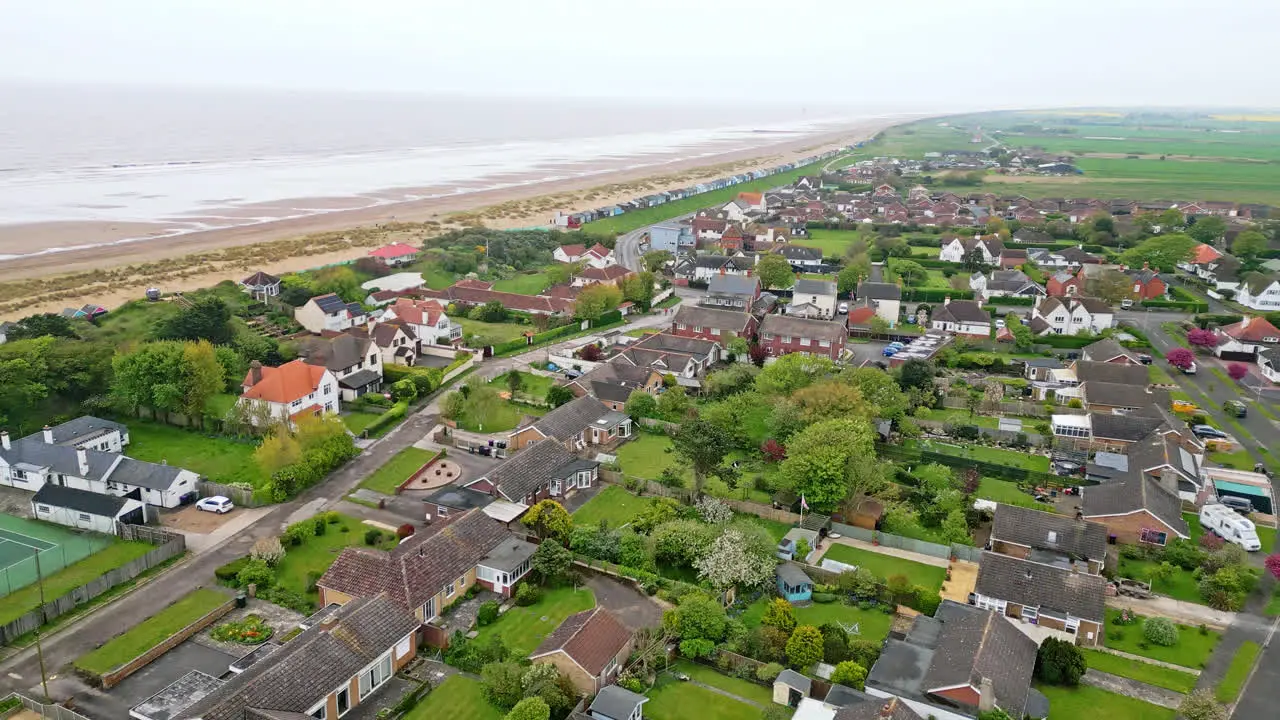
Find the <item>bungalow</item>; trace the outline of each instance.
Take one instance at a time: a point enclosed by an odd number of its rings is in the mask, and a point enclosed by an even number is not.
[[[1273,383],[1280,383],[1280,358],[1274,348],[1264,348],[1257,353],[1257,363],[1259,370],[1265,379]]]
[[[1251,309],[1264,312],[1280,310],[1280,277],[1255,272],[1245,274],[1242,278],[1234,300],[1240,304]]]
[[[359,303],[347,303],[334,293],[312,297],[303,305],[295,309],[294,313],[296,321],[310,332],[317,334],[327,331],[340,332],[351,327],[366,324],[368,317]]]
[[[589,488],[598,479],[599,463],[577,458],[559,443],[552,441],[539,441],[527,446],[527,450],[509,458],[489,472],[466,484],[464,488],[489,494],[494,497],[526,508],[544,499],[572,495],[578,488]],[[597,402],[593,399],[585,397],[573,402],[586,401]]]
[[[1264,317],[1244,317],[1240,322],[1220,327],[1215,330],[1219,343],[1215,350],[1216,355],[1233,359],[1250,359],[1263,349],[1280,343],[1280,330]]]
[[[787,314],[805,318],[825,319],[829,320],[835,317],[837,302],[837,284],[831,281],[815,280],[804,278],[800,278],[795,281],[793,288],[793,296],[791,304],[787,306]]]
[[[791,316],[771,314],[766,316],[760,326],[760,343],[769,357],[779,357],[792,353],[812,354],[838,360],[843,353],[848,332],[844,323],[834,321],[814,320]]]
[[[146,505],[140,500],[124,496],[109,495],[50,483],[42,486],[31,499],[32,517],[47,522],[109,535],[117,535],[120,523],[142,525],[147,523]]]
[[[436,300],[417,300],[405,297],[397,299],[383,314],[383,322],[394,320],[402,321],[412,332],[419,342],[424,345],[456,345],[462,341],[463,330],[460,324],[449,319],[442,303]]]
[[[935,310],[930,322],[931,329],[982,339],[989,339],[992,328],[991,317],[978,302],[963,300],[952,301],[949,297],[944,300],[943,306]]]
[[[629,416],[611,409],[594,397],[580,397],[553,410],[533,424],[510,432],[508,443],[513,451],[517,451],[546,439],[552,439],[570,450],[581,450],[590,445],[610,446],[631,435],[631,420]]]
[[[1005,248],[1001,252],[998,259],[998,263],[1001,268],[1010,269],[1020,267],[1028,262],[1028,258],[1026,249]]]
[[[787,244],[776,248],[775,252],[781,255],[799,272],[813,271],[822,265],[822,253],[820,249],[791,244]]]
[[[601,283],[608,284],[617,284],[634,272],[621,265],[613,264],[601,267],[589,266],[580,271],[571,281],[572,287],[584,287],[591,284]]]
[[[1038,510],[1005,504],[997,504],[989,542],[990,550],[995,553],[1034,562],[1062,567],[1099,576],[1105,564],[1107,543],[1107,530],[1105,525]]]
[[[1029,326],[1036,335],[1058,334],[1063,335],[1073,335],[1081,331],[1085,331],[1095,334],[1114,326],[1115,319],[1114,312],[1108,304],[1100,300],[1089,298],[1073,298],[1045,297],[1033,309]]]
[[[736,337],[741,337],[749,340],[755,336],[758,325],[756,318],[750,313],[732,310],[724,310],[711,307],[682,304],[677,311],[670,330],[672,334],[683,337],[699,338],[710,341],[724,343]]]
[[[1033,281],[1020,270],[996,270],[991,272],[989,277],[979,272],[973,273],[969,280],[969,285],[979,299],[984,300],[993,297],[1043,297],[1046,290]]]
[[[300,358],[276,367],[265,367],[256,361],[252,362],[242,384],[243,391],[238,404],[256,406],[251,413],[256,422],[290,422],[304,415],[318,415],[324,412],[339,412],[340,400],[337,380],[326,367],[308,364]]]
[[[249,294],[255,300],[264,302],[269,298],[279,296],[281,287],[281,281],[278,277],[259,271],[242,280],[239,285],[243,291]]]
[[[589,267],[601,268],[616,264],[616,260],[612,251],[601,244],[596,242],[590,249],[580,244],[563,245],[553,250],[553,259],[563,263],[575,263],[580,262]]]
[[[585,695],[600,692],[615,681],[632,650],[633,634],[609,611],[600,606],[570,615],[544,639],[528,658],[535,664],[551,664],[567,676],[576,688]]]
[[[1102,635],[1107,580],[1103,576],[986,551],[983,555],[974,589],[974,604],[977,608],[996,611],[1004,616],[1046,629],[1055,630],[1073,638],[1077,645],[1090,646],[1098,645]]]
[[[645,392],[651,395],[657,395],[663,387],[663,375],[653,369],[637,367],[626,363],[605,362],[587,373],[564,383],[577,397],[589,396],[595,398],[612,410],[622,412],[631,393],[638,391]]]
[[[698,383],[694,379],[722,359],[723,347],[719,342],[669,333],[655,333],[628,345],[612,362],[625,363],[644,368],[649,368],[661,373],[674,375],[678,382],[696,387]]]
[[[855,294],[859,300],[869,301],[870,305],[874,307],[876,315],[886,322],[891,329],[898,324],[901,311],[902,288],[896,284],[880,282],[862,281],[857,287]]]
[[[778,565],[776,572],[776,584],[779,592],[789,603],[806,602],[810,600],[813,592],[814,582],[796,563],[785,562]]]
[[[1146,474],[1138,474],[1122,481],[1087,487],[1082,490],[1082,515],[1084,519],[1100,523],[1107,527],[1109,537],[1126,544],[1150,544],[1163,546],[1172,538],[1190,539],[1190,531],[1181,514],[1182,502],[1172,476],[1166,473],[1157,480]]]
[[[1131,352],[1125,348],[1114,338],[1104,338],[1081,349],[1081,360],[1088,361],[1110,363],[1117,363],[1133,365],[1141,365],[1140,360]]]
[[[537,315],[555,316],[572,312],[574,301],[568,298],[543,295],[524,295],[516,293],[493,291],[491,283],[468,279],[460,281],[443,290],[425,290],[418,293],[426,297],[467,306],[476,306],[497,301],[507,309]]]
[[[371,339],[348,334],[341,334],[333,337],[311,337],[300,339],[298,349],[299,358],[309,365],[327,369],[338,382],[341,400],[352,401],[365,394],[380,391],[383,377],[382,364],[382,352],[373,346]]]
[[[411,264],[416,261],[420,253],[419,249],[403,243],[394,242],[388,245],[370,251],[368,255],[376,259],[388,267],[398,267]]]
[[[1224,257],[1223,253],[1212,246],[1204,243],[1198,243],[1193,249],[1190,256],[1184,261],[1178,263],[1177,266],[1187,272],[1195,274],[1198,266],[1205,266]]]
[[[503,595],[510,595],[514,585],[528,573],[535,546],[516,537],[502,524],[480,511],[472,510],[449,520],[439,521],[407,538],[390,551],[361,547],[346,547],[317,583],[321,606],[332,604],[345,605],[359,598],[367,598],[385,594],[415,615],[418,622],[427,626],[427,640],[442,646],[448,643],[438,630],[432,632],[432,621],[440,616],[447,607],[465,596],[468,590],[476,584]]]

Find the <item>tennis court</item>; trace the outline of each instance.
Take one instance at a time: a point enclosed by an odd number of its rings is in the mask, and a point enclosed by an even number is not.
[[[38,574],[46,577],[113,544],[117,540],[111,536],[78,531],[51,524],[0,513],[0,597],[36,582]]]

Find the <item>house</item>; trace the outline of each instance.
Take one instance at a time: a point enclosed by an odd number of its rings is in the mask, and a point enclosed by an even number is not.
[[[729,224],[727,220],[711,217],[700,217],[694,218],[691,222],[692,231],[694,235],[695,241],[706,241],[714,243],[719,241],[728,228]]]
[[[517,429],[509,435],[509,444],[512,450],[520,450],[544,439],[552,439],[572,450],[583,449],[589,445],[611,445],[631,436],[631,420],[629,416],[614,410],[593,397],[584,395],[551,411],[531,425]]]
[[[949,720],[976,716],[979,709],[999,708],[1012,717],[1046,718],[1049,714],[1049,701],[1031,685],[1038,644],[999,615],[989,610],[944,600],[933,617],[917,615],[903,639],[889,636],[878,659],[867,674],[866,693],[877,697],[901,699],[922,717],[932,716]]]
[[[1001,268],[1010,269],[1020,267],[1028,262],[1027,250],[1020,248],[1004,248],[1001,252],[998,259],[998,264]]]
[[[257,405],[256,411],[274,421],[291,422],[302,415],[318,415],[324,412],[338,412],[340,408],[339,386],[336,378],[326,367],[308,364],[300,358],[276,367],[265,367],[256,361],[252,362],[242,384],[243,392],[237,403]]]
[[[1264,312],[1280,310],[1280,276],[1263,274],[1254,272],[1243,275],[1235,297],[1235,301],[1251,309]]]
[[[570,298],[547,295],[526,295],[492,290],[492,284],[476,280],[465,279],[443,290],[424,290],[417,293],[425,297],[441,300],[444,304],[453,303],[468,307],[480,306],[490,302],[498,302],[507,309],[537,315],[555,316],[573,312],[574,301]]]
[[[935,309],[930,321],[930,328],[956,334],[985,339],[990,338],[992,327],[991,316],[983,309],[980,303],[974,301],[960,300],[953,301],[949,297],[944,300],[943,306]]]
[[[744,250],[746,245],[746,240],[743,230],[736,224],[730,224],[724,231],[716,242],[717,245],[726,252],[730,253],[737,252]]]
[[[1065,366],[1056,358],[1033,358],[1024,361],[1024,376],[1029,380],[1040,382],[1049,382],[1053,381],[1054,371],[1064,370]]]
[[[1257,363],[1260,373],[1269,381],[1273,383],[1280,383],[1280,358],[1274,348],[1264,348],[1257,353]]]
[[[565,263],[583,263],[584,267],[603,268],[617,263],[612,251],[600,243],[596,243],[592,247],[588,248],[580,244],[562,245],[553,252],[553,259]]]
[[[359,336],[345,333],[330,337],[314,337],[302,338],[298,343],[299,358],[309,365],[326,368],[338,382],[340,398],[345,401],[353,401],[364,394],[380,390],[383,377],[382,366],[382,353],[367,336]]]
[[[409,265],[416,261],[420,253],[419,249],[403,243],[394,242],[388,245],[371,250],[368,255],[376,259],[387,267],[397,267]]]
[[[1114,338],[1105,338],[1081,348],[1081,359],[1086,361],[1140,365],[1140,361],[1135,355],[1125,348]]]
[[[1195,274],[1197,266],[1206,266],[1224,257],[1223,253],[1212,246],[1204,243],[1198,243],[1192,250],[1190,256],[1185,261],[1177,263],[1178,267],[1190,273]]]
[[[1084,251],[1082,247],[1068,247],[1054,253],[1065,260],[1069,267],[1082,267],[1086,265],[1098,265],[1103,263],[1099,257]]]
[[[670,333],[654,333],[628,345],[612,362],[630,364],[637,367],[649,368],[661,373],[674,375],[679,383],[691,387],[701,386],[695,379],[722,358],[723,347],[719,342],[693,337],[686,337]]]
[[[280,293],[281,281],[278,277],[259,271],[242,280],[239,284],[242,290],[247,293],[255,300],[263,302],[272,297],[277,297]]]
[[[642,706],[649,698],[630,691],[617,685],[609,685],[602,688],[593,700],[588,709],[587,718],[595,720],[643,720]]]
[[[147,524],[146,504],[140,500],[124,496],[110,495],[49,483],[45,483],[31,499],[32,518],[73,528],[111,535],[117,535],[120,523],[139,525]]]
[[[340,332],[348,328],[367,323],[368,317],[359,303],[347,303],[334,293],[312,297],[303,305],[295,309],[294,314],[296,321],[310,332],[319,334],[325,331]]]
[[[1145,384],[1136,385],[1104,382],[1100,381],[1090,381],[1081,384],[1080,396],[1083,406],[1092,413],[1128,413],[1153,406],[1168,407],[1171,401],[1168,390],[1151,387]]]
[[[747,212],[752,209],[751,205],[746,201],[739,199],[733,199],[718,209],[727,219],[733,222],[741,222],[745,220]]]
[[[806,272],[814,270],[822,265],[822,253],[820,249],[791,244],[787,244],[776,248],[775,252],[783,256],[797,272]]]
[[[896,326],[900,318],[902,290],[900,286],[892,283],[862,281],[858,286],[855,292],[857,299],[868,301],[875,309],[875,314],[887,323],[891,329]]]
[[[811,599],[813,590],[814,582],[796,563],[785,562],[778,565],[776,571],[776,583],[779,593],[790,602],[806,602]]]
[[[1250,360],[1261,350],[1280,343],[1280,330],[1264,317],[1246,317],[1239,322],[1215,329],[1219,343],[1214,352],[1219,358],[1242,360]]]
[[[749,340],[754,337],[759,324],[754,315],[747,312],[717,309],[713,307],[682,304],[677,311],[670,330],[672,334],[683,337],[699,338],[715,342],[725,343],[736,337],[741,337]]]
[[[843,353],[848,331],[843,323],[835,321],[815,320],[792,316],[771,314],[766,316],[760,326],[759,343],[770,358],[796,352],[824,356],[837,361]]]
[[[417,300],[409,298],[399,298],[384,311],[383,321],[400,320],[407,326],[422,345],[437,345],[444,346],[455,345],[461,342],[463,333],[462,325],[447,318],[443,304],[436,300]]]
[[[1013,242],[1020,243],[1051,243],[1055,239],[1047,233],[1033,228],[1024,226],[1020,228],[1012,234],[1011,238]]]
[[[16,326],[16,323],[6,321],[4,322],[0,322],[0,344],[4,344],[8,340],[8,336]]]
[[[1107,580],[1100,575],[1077,571],[1072,568],[1021,559],[988,551],[983,553],[974,590],[974,605],[981,609],[993,610],[1007,617],[1072,636],[1078,645],[1094,647],[1100,642],[1104,623],[1104,608]]]
[[[982,256],[982,263],[988,265],[997,264],[1000,256],[1004,249],[1003,243],[994,236],[977,236],[963,240],[957,236],[943,241],[938,258],[944,262],[963,263],[968,255],[976,250]]]
[[[373,346],[381,355],[383,365],[391,364],[413,366],[418,357],[420,348],[417,335],[411,325],[396,320],[380,322],[365,332]],[[347,332],[359,335],[357,329],[353,328]]]
[[[756,259],[754,255],[739,254],[737,255],[700,255],[693,258],[688,258],[677,264],[676,275],[707,283],[717,274],[748,275],[752,272]]]
[[[758,277],[733,275],[722,273],[712,277],[709,283],[707,295],[699,301],[701,305],[744,312],[752,312],[761,295],[761,287]]]
[[[794,282],[792,303],[787,307],[787,314],[805,318],[828,319],[834,318],[836,314],[837,296],[837,284],[831,281],[815,280],[804,278],[799,278]]]
[[[792,185],[792,188],[797,191],[819,191],[822,187],[822,179],[818,176],[807,176],[799,176]],[[879,187],[876,191],[879,192]],[[896,196],[896,191],[893,192]]]
[[[1143,473],[1122,481],[1086,487],[1082,492],[1082,513],[1084,519],[1103,524],[1107,527],[1108,535],[1125,544],[1145,543],[1164,546],[1172,538],[1190,538],[1189,529],[1181,514],[1182,502],[1171,477],[1157,480]]]
[[[1059,270],[1052,274],[1046,281],[1045,291],[1049,297],[1076,297],[1084,294],[1087,279],[1083,270],[1074,273],[1064,270]]]
[[[157,719],[194,720],[338,719],[358,707],[372,702],[378,690],[416,656],[418,624],[410,613],[384,595],[353,600],[243,670],[223,680],[211,678],[199,693],[191,693],[182,679],[159,694],[172,696],[165,714],[146,714],[140,704],[129,715]]]
[[[623,279],[635,273],[622,265],[613,264],[602,267],[590,266],[584,267],[571,281],[571,287],[585,287],[592,284],[601,283],[618,285]]]
[[[1095,334],[1114,326],[1115,317],[1112,308],[1103,301],[1091,298],[1059,297],[1045,297],[1033,308],[1031,320],[1028,324],[1033,333],[1037,335],[1057,334],[1064,335],[1073,335],[1082,331]]]
[[[514,585],[528,573],[535,546],[516,537],[504,525],[478,510],[473,510],[418,531],[389,552],[365,547],[346,547],[317,583],[321,605],[337,604],[344,605],[358,598],[372,597],[385,593],[398,604],[413,613],[421,624],[429,626],[447,607],[466,595],[470,587],[478,583],[485,588],[509,597]],[[427,639],[443,646],[447,640],[431,632],[428,627]]]
[[[1220,293],[1224,291],[1237,292],[1240,284],[1243,265],[1241,261],[1231,256],[1224,256],[1207,264],[1194,266],[1194,274],[1199,278],[1212,285],[1212,289]]]
[[[653,369],[638,367],[625,363],[605,362],[583,375],[566,382],[565,386],[571,389],[576,397],[589,396],[595,398],[612,410],[622,412],[631,393],[638,391],[645,392],[651,395],[657,395],[663,387],[663,375]]]
[[[42,431],[13,441],[7,431],[0,431],[0,484],[33,492],[39,491],[47,485],[59,486],[108,496],[125,497],[161,507],[174,508],[195,493],[199,475],[177,466],[139,461],[122,454],[123,448],[130,441],[124,425],[89,416],[83,416],[54,427],[45,426]],[[127,508],[121,511],[127,514],[132,511]]]
[[[389,298],[394,299],[391,293],[402,294],[425,287],[425,282],[420,272],[399,272],[371,279],[361,284],[362,289],[373,291],[369,297],[375,297],[379,299]]]
[[[576,688],[585,695],[596,693],[615,681],[632,648],[632,633],[609,611],[601,607],[595,607],[569,616],[543,640],[529,657],[534,664],[544,663],[553,665],[569,678]]]
[[[1145,262],[1142,268],[1126,270],[1125,274],[1129,276],[1131,284],[1130,291],[1130,298],[1136,301],[1151,300],[1158,300],[1165,297],[1167,290],[1167,285],[1157,271],[1151,269]]]
[[[1101,524],[1038,510],[1005,504],[997,504],[989,542],[991,552],[1030,561],[1052,565],[1096,575],[1100,575],[1105,564],[1107,543],[1107,528]]]
[[[989,276],[979,272],[973,273],[969,280],[969,285],[979,299],[984,300],[988,298],[1009,296],[1020,297],[1041,297],[1045,295],[1045,290],[1021,271],[1015,270],[993,270]]]
[[[488,473],[466,484],[466,489],[482,492],[525,508],[547,498],[571,495],[579,488],[589,488],[598,478],[599,462],[578,459],[561,444],[554,441],[539,441],[526,446],[525,450],[509,458]],[[597,402],[593,398],[581,398],[576,402],[586,400]]]
[[[586,253],[586,247],[582,244],[568,244],[556,248],[553,252],[552,256],[554,260],[564,263],[574,263],[583,260]]]
[[[696,239],[691,225],[674,222],[653,224],[648,230],[650,251],[668,251],[674,255],[687,250],[692,250],[696,245]]]

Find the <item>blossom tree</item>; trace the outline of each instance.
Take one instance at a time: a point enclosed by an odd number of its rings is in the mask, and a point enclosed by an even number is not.
[[[1228,376],[1233,380],[1238,381],[1242,380],[1248,373],[1248,368],[1244,365],[1240,363],[1231,363],[1227,369]]]
[[[1218,341],[1217,335],[1212,330],[1204,329],[1193,329],[1187,333],[1187,341],[1192,345],[1200,348],[1209,349],[1216,348]]]
[[[1275,553],[1267,557],[1265,561],[1265,567],[1272,575],[1278,579],[1280,579],[1280,553]]]
[[[1166,354],[1166,359],[1170,365],[1181,370],[1185,370],[1194,364],[1194,357],[1191,351],[1184,348],[1175,348]]]
[[[730,528],[714,540],[708,551],[693,562],[699,578],[717,589],[724,589],[737,585],[752,587],[764,586],[773,576],[777,563],[775,559],[752,551],[752,545],[739,530]]]

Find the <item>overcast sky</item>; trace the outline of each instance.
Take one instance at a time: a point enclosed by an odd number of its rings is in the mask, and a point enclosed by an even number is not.
[[[0,0],[0,78],[41,81],[388,91],[501,95],[702,98],[778,103],[798,101],[940,109],[1088,105],[1280,105],[1280,77],[1274,71],[1274,47],[1280,36],[1280,3],[1267,0],[880,0],[117,0]]]

